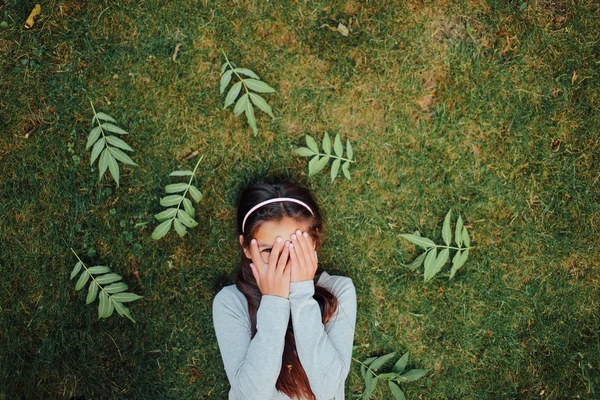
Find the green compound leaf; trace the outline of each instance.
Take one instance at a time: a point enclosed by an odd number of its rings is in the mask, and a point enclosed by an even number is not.
[[[463,240],[462,237],[463,221],[461,216],[459,215],[458,219],[456,223],[455,231],[455,235],[454,237],[456,244],[460,247],[462,247]]]
[[[427,250],[428,249],[435,246],[435,243],[431,240],[427,238],[419,236],[412,234],[400,234],[400,236],[421,247]]]
[[[135,323],[135,321],[132,317],[128,308],[121,303],[117,301],[112,301],[110,302],[114,304],[114,307],[117,311],[120,316],[124,316],[128,318],[133,322]]]
[[[351,145],[349,140],[347,140],[346,146],[347,158],[350,160],[352,160],[353,156],[353,149]]]
[[[136,166],[138,165],[125,153],[121,150],[117,148],[113,147],[108,147],[111,154],[114,158],[126,164]]]
[[[151,237],[155,240],[158,240],[164,237],[169,231],[171,227],[172,223],[172,219],[165,221],[156,227]]]
[[[449,249],[445,247],[439,254],[433,263],[430,272],[431,275],[430,278],[433,278],[441,269],[444,264],[448,261],[449,255]]]
[[[437,250],[435,247],[430,250],[429,250],[424,262],[424,280],[426,281],[430,280],[433,276],[433,270],[435,266],[435,262],[437,258]]]
[[[174,171],[169,174],[169,176],[175,176],[173,177],[184,176],[189,176],[193,175],[193,171],[189,170],[181,170],[179,171]]]
[[[463,266],[467,259],[469,254],[469,250],[467,249],[462,251],[457,251],[453,258],[452,262],[452,266],[449,279],[452,279],[455,275],[458,270]]]
[[[395,400],[406,400],[405,396],[403,392],[398,385],[390,380],[388,383],[391,392],[394,397]]]
[[[294,150],[297,154],[303,157],[307,157],[315,155],[315,152],[314,152],[310,149],[306,147],[301,147]]]
[[[378,357],[378,358],[371,363],[370,368],[375,371],[376,371],[381,367],[388,361],[393,358],[396,354],[396,352],[393,352],[386,355]]]
[[[198,223],[193,219],[184,211],[180,209],[179,209],[177,213],[177,216],[180,221],[181,222],[186,226],[190,228],[194,227],[198,225]]]
[[[181,222],[178,218],[174,218],[174,221],[173,219],[175,229],[179,236],[182,237],[186,234],[187,231],[186,228]]]
[[[234,70],[236,73],[245,75],[251,78],[257,79],[258,80],[260,79],[257,74],[250,70],[245,68],[235,68]]]
[[[108,158],[108,167],[111,174],[117,185],[117,188],[119,185],[119,179],[120,177],[119,168],[116,160],[112,154],[111,150],[108,146],[107,148],[108,152],[107,160]]]
[[[392,369],[392,371],[399,374],[403,373],[409,360],[409,353],[408,351],[397,361]]]
[[[165,190],[166,193],[176,193],[185,191],[188,187],[188,183],[174,183],[176,184],[172,184],[166,185]]]
[[[243,81],[248,88],[257,92],[262,93],[271,93],[275,92],[275,90],[264,82],[254,79],[246,79]]]
[[[451,219],[452,214],[451,208],[446,215],[445,218],[443,225],[442,232],[442,236],[444,241],[447,246],[451,246],[450,245],[452,241]]]
[[[313,137],[309,135],[307,135],[305,136],[307,147],[311,150],[316,154],[320,153],[319,152],[319,149],[317,143]]]
[[[86,300],[86,304],[90,304],[95,301],[95,300],[97,296],[99,287],[97,283],[93,281],[92,281],[88,289],[88,294]]]
[[[163,220],[174,218],[177,213],[178,208],[170,208],[168,209],[163,211],[153,216],[159,221],[165,221]]]
[[[224,75],[223,74],[226,70],[229,65],[226,61],[225,64],[224,62],[221,68],[220,75]]]
[[[416,269],[420,267],[423,263],[427,254],[427,252],[420,254],[415,260],[414,260],[409,264],[405,265],[403,264],[406,268],[411,269]]]
[[[234,108],[234,114],[237,116],[244,112],[249,102],[249,97],[248,93],[246,93],[238,99]]]
[[[110,122],[116,123],[116,120],[110,116],[102,112],[97,112],[94,118],[97,120],[102,120]]]
[[[429,370],[423,369],[414,369],[408,371],[400,376],[401,380],[407,381],[408,382],[412,382],[417,380],[421,378],[425,375],[426,375]]]
[[[90,275],[85,269],[80,276],[76,284],[75,289],[75,290],[79,291],[80,290],[85,286],[88,281],[90,277]]]
[[[123,303],[128,302],[132,302],[142,298],[143,297],[133,293],[116,293],[118,294],[114,294],[111,296],[113,300],[119,302]]]
[[[187,213],[193,218],[195,217],[195,210],[192,203],[188,198],[184,198],[183,201],[183,205],[186,212]]]
[[[227,95],[225,99],[224,105],[224,109],[225,109],[235,102],[235,100],[239,94],[242,87],[242,82],[237,82],[232,86]]]
[[[91,274],[95,275],[102,274],[106,273],[110,271],[110,268],[106,266],[95,266],[88,268],[88,272]]]
[[[466,227],[463,227],[462,235],[462,239],[466,247],[470,247],[470,237]]]
[[[101,129],[98,125],[91,130],[91,131],[88,137],[88,138],[86,146],[86,150],[94,144],[99,137],[101,133]]]
[[[351,176],[349,170],[349,164],[351,164],[347,161],[343,164],[342,169],[343,173],[346,178],[346,179],[351,180]]]
[[[342,157],[343,153],[343,148],[339,134],[336,134],[334,142],[334,150],[335,154],[339,157]]]
[[[322,144],[324,152],[328,155],[332,154],[331,153],[331,142],[329,134],[326,132],[325,131]]]
[[[97,284],[102,285],[112,283],[118,281],[122,279],[122,276],[119,275],[115,273],[110,273],[103,275],[94,278]]]
[[[101,291],[100,293],[99,300],[100,298],[98,309],[98,318],[107,318],[111,316],[114,311],[114,307],[112,302],[109,297],[105,291]]]
[[[373,393],[375,389],[378,382],[378,380],[374,375],[372,371],[368,370],[367,371],[367,376],[365,380],[365,390],[363,394],[362,400],[369,400],[370,397]]]
[[[105,144],[106,143],[104,138],[102,138],[96,142],[92,150],[91,157],[90,165],[92,165],[104,148]]]
[[[189,191],[189,192],[192,197],[196,203],[199,203],[203,197],[202,194],[195,186],[191,185],[190,184]]]
[[[262,111],[268,114],[271,118],[275,118],[271,108],[268,104],[264,98],[257,94],[253,93],[249,93],[250,97],[250,98],[255,105],[259,107]]]
[[[221,73],[220,86],[220,93],[223,94],[225,90],[225,89],[229,84],[231,80],[233,72],[232,70],[228,70],[227,72],[223,73],[224,72]],[[223,65],[226,67],[227,65],[228,64]]]
[[[338,174],[341,163],[341,159],[335,159],[333,163],[332,164],[330,173],[331,181],[332,182],[334,181]]]
[[[118,293],[126,291],[128,289],[128,285],[126,283],[122,282],[116,282],[118,283],[113,283],[109,285],[104,287],[104,291],[105,291],[110,294]]]
[[[183,198],[183,196],[179,195],[170,195],[160,199],[160,205],[164,207],[170,207],[179,204]]]
[[[313,175],[319,173],[327,164],[330,158],[325,156],[320,158],[319,159],[315,164],[314,168]],[[309,176],[311,175],[309,171]]]
[[[246,113],[247,120],[252,129],[255,136],[258,134],[258,130],[255,117],[254,110],[251,103],[248,101],[246,104],[245,115]]]
[[[115,136],[111,135],[105,137],[107,142],[112,145],[125,150],[129,151],[133,151],[133,149],[125,142],[121,139]]]
[[[103,130],[119,134],[129,134],[126,131],[110,123],[103,123],[101,126]]]
[[[315,170],[319,161],[319,157],[320,156],[316,155],[309,161],[308,166],[309,176],[313,175],[315,174]]]
[[[74,268],[71,273],[70,278],[71,279],[73,279],[80,271],[82,267],[82,265],[81,261],[79,261],[75,264]]]
[[[99,181],[101,180],[108,167],[110,154],[107,147],[102,152],[100,156],[99,165]]]

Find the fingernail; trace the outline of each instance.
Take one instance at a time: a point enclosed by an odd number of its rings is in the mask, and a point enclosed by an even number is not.
[[[256,244],[256,239],[252,239],[251,242],[251,244]]]
[[[303,235],[305,238],[308,238],[308,233],[304,232]]]
[[[276,240],[277,243],[279,243],[283,240],[282,239],[281,237],[277,237]]]
[[[297,230],[296,233],[297,235],[301,235],[302,234],[301,230]]]
[[[287,241],[285,243],[285,247],[289,247],[290,243],[291,242]]]
[[[290,250],[291,249],[293,248],[293,244],[291,242],[289,245]]]
[[[292,234],[291,236],[292,240],[296,240],[297,238],[295,234]]]

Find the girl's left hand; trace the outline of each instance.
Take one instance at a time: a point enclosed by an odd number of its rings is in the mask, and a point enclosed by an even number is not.
[[[291,244],[289,248],[291,264],[291,282],[296,282],[313,279],[318,266],[317,254],[312,241],[308,233],[297,230],[296,233],[291,235]]]

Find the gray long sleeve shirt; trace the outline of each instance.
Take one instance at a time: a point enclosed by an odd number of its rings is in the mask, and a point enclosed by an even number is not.
[[[224,365],[230,384],[229,400],[290,400],[288,396],[276,390],[275,385],[281,369],[285,335],[291,313],[298,357],[307,375],[312,390],[318,400],[344,400],[344,383],[350,368],[357,307],[355,289],[350,278],[330,275],[323,271],[318,280],[319,285],[330,290],[338,298],[338,309],[326,325],[322,324],[320,308],[314,297],[314,281],[310,280],[291,283],[289,299],[270,295],[262,296],[257,315],[257,333],[252,339],[247,300],[235,285],[226,286],[216,296],[213,303],[213,319],[216,334]]]

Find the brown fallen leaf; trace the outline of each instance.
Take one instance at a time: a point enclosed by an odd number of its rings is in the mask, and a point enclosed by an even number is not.
[[[573,86],[578,76],[577,72],[575,69],[573,72],[571,82]]]
[[[426,112],[430,112],[434,102],[434,95],[429,94],[431,95],[422,96],[418,101],[417,99],[417,103],[422,110]]]
[[[28,29],[32,27],[33,27],[36,17],[41,14],[41,6],[40,4],[36,4],[30,14],[26,21],[24,26]]]

